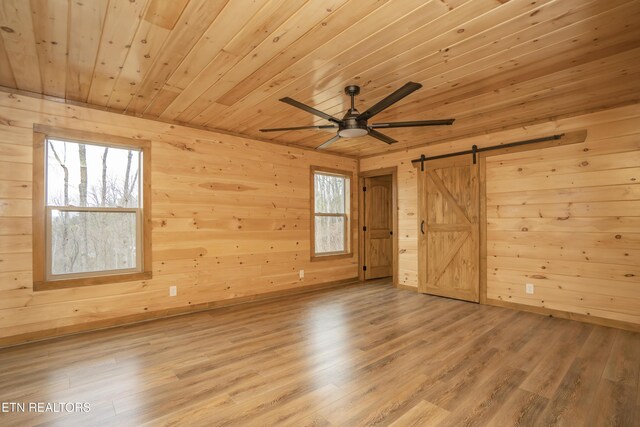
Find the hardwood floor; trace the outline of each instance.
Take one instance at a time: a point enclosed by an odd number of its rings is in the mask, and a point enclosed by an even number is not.
[[[41,414],[1,413],[0,425],[248,425],[343,426],[366,425],[568,425],[640,425],[640,334],[521,312],[417,294],[392,288],[386,280],[225,308],[0,350],[0,402],[90,402],[91,412],[80,414],[51,413]]]

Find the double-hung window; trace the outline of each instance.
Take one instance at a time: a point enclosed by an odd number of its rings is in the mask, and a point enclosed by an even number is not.
[[[351,182],[352,176],[350,172],[334,170],[316,167],[311,167],[312,181],[312,233],[311,237],[312,245],[312,260],[341,256],[350,256],[352,251],[350,233],[351,209]]]
[[[34,288],[46,289],[142,279],[149,276],[150,260],[150,245],[145,240],[149,238],[148,228],[149,208],[147,158],[150,154],[148,142],[122,138],[89,135],[74,131],[48,131],[35,133],[34,157]]]

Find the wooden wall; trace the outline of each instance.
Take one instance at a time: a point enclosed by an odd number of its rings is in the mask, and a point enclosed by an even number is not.
[[[83,329],[87,324],[103,325],[113,319],[131,320],[147,313],[168,314],[185,307],[198,307],[204,303],[310,286],[357,277],[357,253],[351,258],[310,263],[310,210],[309,167],[315,165],[357,172],[357,160],[227,135],[178,126],[45,100],[0,92],[0,344],[24,339],[23,334],[40,335]],[[152,140],[153,280],[37,292],[32,292],[31,230],[32,128],[35,123],[128,137]],[[169,285],[178,285],[178,297],[169,297]],[[299,279],[299,269],[305,269],[305,279]],[[353,239],[358,236],[353,221]]]
[[[487,158],[487,298],[640,324],[640,139],[638,134],[614,136],[578,144]],[[524,293],[525,283],[535,284],[535,292],[532,296]]]
[[[399,284],[417,290],[417,172],[409,161],[423,154],[434,155],[470,148],[474,143],[481,147],[570,131],[586,129],[588,133],[584,143],[487,158],[488,302],[498,304],[509,302],[540,310],[558,310],[562,312],[640,324],[640,105],[629,106],[507,131],[373,157],[360,159],[361,171],[397,165],[399,181]],[[525,295],[525,283],[534,283],[535,295]]]

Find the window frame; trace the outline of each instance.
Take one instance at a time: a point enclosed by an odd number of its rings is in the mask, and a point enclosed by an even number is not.
[[[35,124],[33,128],[33,228],[32,232],[33,250],[33,291],[60,289],[150,279],[152,275],[151,224],[151,140],[138,139],[107,135]],[[140,206],[133,208],[116,208],[47,206],[47,157],[47,139],[57,139],[76,143],[137,150],[142,154],[139,166],[142,170],[141,178],[138,183],[141,195]],[[50,247],[51,237],[50,220],[52,210],[78,212],[136,212],[136,265],[134,269],[73,273],[51,276],[51,252]]]
[[[354,175],[352,171],[342,170],[317,166],[311,166],[310,169],[310,228],[311,232],[310,237],[310,261],[316,261],[333,260],[353,257],[354,253],[353,248],[353,228],[352,224],[354,204],[354,186],[353,177]],[[349,181],[348,197],[345,193],[345,203],[348,203],[348,208],[344,214],[338,214],[316,213],[315,204],[315,173],[320,174],[338,176],[342,177]],[[336,217],[343,217],[345,220],[345,251],[322,253],[316,253],[315,244],[315,221],[317,216]]]

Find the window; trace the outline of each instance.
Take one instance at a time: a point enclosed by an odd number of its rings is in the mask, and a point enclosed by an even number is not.
[[[151,277],[144,270],[150,268],[150,246],[148,241],[149,198],[147,193],[149,173],[145,170],[148,166],[149,146],[148,142],[122,138],[99,136],[80,132],[46,129],[35,133],[34,144],[34,289],[44,289],[135,280]]]
[[[311,198],[313,218],[311,226],[312,260],[332,258],[351,255],[350,221],[351,215],[351,180],[352,174],[348,172],[312,167],[311,173],[313,193]]]

